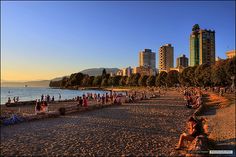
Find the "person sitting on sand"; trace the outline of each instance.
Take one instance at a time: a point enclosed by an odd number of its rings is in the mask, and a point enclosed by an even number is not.
[[[48,112],[48,105],[46,101],[43,101],[41,105],[41,110],[39,111],[44,112]]]
[[[177,150],[179,150],[183,147],[184,141],[184,140],[188,141],[192,141],[198,136],[202,133],[202,129],[199,121],[194,118],[195,117],[190,117],[188,121],[189,127],[189,134],[183,133],[181,135],[179,139],[178,145],[174,148]]]
[[[41,107],[40,102],[36,100],[35,112],[36,114],[40,113],[41,109]]]
[[[191,96],[189,95],[188,94],[186,98],[187,100],[187,104],[185,105],[189,108],[192,108],[193,104],[193,100]]]
[[[197,96],[196,99],[195,103],[192,107],[192,108],[196,108],[195,109],[199,107],[200,107],[200,106],[202,103],[201,96]]]

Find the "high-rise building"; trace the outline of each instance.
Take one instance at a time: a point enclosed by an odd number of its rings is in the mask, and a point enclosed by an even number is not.
[[[176,59],[176,67],[180,67],[180,66],[184,67],[188,67],[188,59],[184,54],[182,55]]]
[[[156,53],[151,51],[151,49],[144,49],[144,51],[140,51],[139,54],[139,66],[142,67],[142,66],[145,67],[149,67],[153,69],[153,71],[156,67]]]
[[[116,73],[117,76],[123,76],[123,70],[118,70]]]
[[[218,56],[218,58],[217,56],[215,60],[216,62],[219,61],[224,60]]]
[[[133,74],[139,73],[141,75],[145,75],[149,76],[156,75],[156,71],[151,68],[146,66],[147,67],[143,66],[138,66],[140,67],[134,67],[133,72],[135,73]]]
[[[174,48],[170,45],[172,44],[168,44],[161,46],[159,49],[159,71],[169,71],[171,67],[172,68],[174,67],[173,64]]]
[[[196,23],[193,27],[192,32],[190,36],[190,66],[200,65],[204,63],[208,63],[211,64],[215,62],[215,31],[203,29],[200,29],[199,25],[197,24]]]
[[[126,68],[124,68],[122,69],[123,73],[123,76],[129,76],[127,77],[131,76],[132,72],[132,68],[130,67]]]

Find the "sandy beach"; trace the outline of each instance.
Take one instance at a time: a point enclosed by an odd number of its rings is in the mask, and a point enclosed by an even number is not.
[[[214,140],[215,145],[215,149],[222,150],[234,150],[234,154],[236,150],[236,146],[235,121],[235,95],[233,94],[225,94],[223,98],[217,95],[219,94],[213,93],[209,93],[209,101],[205,104],[209,107],[208,108],[203,114],[204,117],[207,118],[209,127],[209,138],[213,140]]]
[[[124,104],[120,106],[114,106],[107,108],[99,109],[86,112],[67,115],[56,118],[45,119],[37,121],[18,124],[16,125],[1,127],[1,155],[71,155],[90,156],[94,155],[99,156],[146,155],[174,156],[177,152],[173,149],[178,140],[179,136],[186,128],[186,119],[192,114],[193,110],[189,110],[184,106],[184,102],[180,93],[173,91],[169,91],[166,95],[155,99],[142,101],[137,103],[128,104]]]

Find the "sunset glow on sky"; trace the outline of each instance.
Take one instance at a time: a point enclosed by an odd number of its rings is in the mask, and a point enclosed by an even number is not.
[[[158,65],[158,50],[160,46],[170,42],[174,47],[174,61],[181,54],[186,54],[189,58],[189,37],[193,25],[197,23],[204,29],[212,29],[216,31],[216,56],[226,59],[225,52],[229,50],[235,49],[235,1],[208,2],[204,1],[198,2],[170,2],[159,1],[147,2],[87,2],[73,1],[69,2],[61,1],[44,2],[37,1],[1,2],[1,80],[37,80],[50,79],[71,74],[89,68],[107,67],[108,68],[121,68],[138,66],[138,52],[146,48],[150,48],[157,53],[157,60],[156,65]]]

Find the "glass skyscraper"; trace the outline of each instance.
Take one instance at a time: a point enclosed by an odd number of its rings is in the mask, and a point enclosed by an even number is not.
[[[193,26],[192,32],[190,36],[190,66],[200,65],[204,63],[206,63],[211,64],[215,62],[215,31],[208,30],[204,29],[205,30],[201,29],[200,28],[197,24]]]

